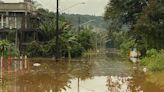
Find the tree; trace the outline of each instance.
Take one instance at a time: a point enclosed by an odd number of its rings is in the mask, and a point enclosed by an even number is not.
[[[164,23],[163,25],[164,19],[164,11],[163,13],[164,9],[163,4],[158,0],[149,0],[149,6],[144,8],[144,9],[141,15],[138,19],[135,25],[134,26],[134,30],[136,33],[137,34],[141,36],[144,41],[145,39],[147,46],[147,48],[153,48],[160,49],[164,48],[164,41],[161,39],[164,39],[164,34],[163,36],[164,32],[163,30],[164,28]]]
[[[90,49],[94,48],[93,41],[93,40],[95,33],[91,31],[93,29],[90,27],[83,27],[81,32],[80,33],[74,32],[76,31],[72,28],[72,24],[66,20],[64,16],[61,15],[59,21],[59,30],[60,38],[59,36],[60,51],[62,54],[62,56],[71,57],[71,56],[74,57],[81,56],[84,51]],[[55,13],[49,11],[44,9],[38,9],[38,17],[37,15],[39,22],[39,29],[40,29],[38,37],[39,39],[39,41],[32,42],[28,47],[27,49],[27,53],[31,56],[53,56],[56,51],[56,43],[55,32],[56,20]]]
[[[55,36],[55,14],[52,12],[47,11],[49,10],[42,9],[38,9],[38,17],[40,21],[40,23],[39,27],[41,31],[40,30],[39,36],[39,40],[42,41],[48,41],[55,37],[54,34]]]
[[[144,7],[147,6],[147,0],[110,0],[110,1],[106,7],[105,13],[104,15],[104,19],[107,21],[109,21],[109,25],[110,24],[108,29],[109,31],[109,37],[111,40],[112,44],[114,44],[114,47],[119,48],[120,48],[121,44],[125,44],[124,41],[127,42],[126,39],[128,38],[132,41],[136,39],[136,35],[132,30],[134,29],[134,25],[136,22],[138,18],[142,12]],[[127,36],[127,37],[123,37],[123,36]],[[130,45],[129,47],[131,47]]]
[[[143,9],[147,4],[147,0],[110,0],[107,6],[106,5],[106,10],[104,16],[105,20],[111,20],[113,25],[115,26],[122,27],[125,23],[125,25],[129,25],[129,26],[133,27],[133,23],[134,25],[138,17],[142,11]]]
[[[40,36],[40,40],[43,41],[48,41],[54,38],[55,36],[56,31],[55,33],[56,28],[55,30],[56,26],[55,28],[56,24],[55,25],[56,21],[55,13],[49,11],[44,9],[38,9],[38,17],[40,20],[40,24],[39,28],[41,29]],[[60,18],[59,24],[60,22],[59,26],[60,24],[59,31],[60,29],[60,34],[65,31],[67,31],[71,29],[71,24],[68,22],[66,20],[62,15]]]
[[[80,44],[81,42],[82,48],[83,46],[86,51],[90,49],[93,49],[94,47],[94,40],[96,33],[92,31],[92,28],[87,28],[83,27],[81,31],[79,32],[78,37],[78,41]]]
[[[111,0],[108,4],[104,15],[104,19],[108,21],[110,20],[110,26],[109,28],[111,37],[115,37],[113,35],[114,32],[119,34],[121,32],[119,31],[124,31],[130,39],[135,40],[136,47],[140,49],[147,48],[153,48],[160,49],[164,48],[163,41],[164,33],[163,28],[164,30],[163,19],[164,21],[163,12],[164,14],[163,2],[160,0]]]

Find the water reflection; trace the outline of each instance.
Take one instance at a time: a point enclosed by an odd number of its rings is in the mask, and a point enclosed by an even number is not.
[[[164,73],[146,73],[145,75],[145,73],[138,70],[134,70],[132,76],[133,77],[130,81],[130,85],[129,85],[132,91],[138,92],[142,91],[140,92],[164,92],[164,81],[163,83],[164,77]],[[153,80],[154,80],[155,78],[155,81],[150,81]],[[154,78],[151,77],[154,76]]]
[[[25,67],[23,66],[28,66],[26,62],[25,64],[23,59],[21,60],[19,60],[16,58],[12,60],[10,56],[8,59],[5,60],[2,56],[0,62],[0,89],[1,87],[0,92],[6,91],[4,92],[17,92],[14,90],[9,89],[12,87],[15,87],[15,85],[12,85],[16,83],[16,79],[19,73],[20,75],[22,71],[23,72],[27,71]]]
[[[56,63],[58,62],[44,61],[34,61],[30,62],[19,60],[14,60],[11,65],[9,64],[7,64],[5,65],[9,67],[7,68],[6,68],[0,73],[4,73],[6,75],[1,74],[3,82],[6,79],[4,78],[8,78],[8,79],[5,83],[5,85],[6,87],[3,86],[7,92],[12,92],[12,90],[15,90],[15,92],[60,92],[61,90],[65,90],[68,88],[72,88],[70,87],[71,81],[71,79],[75,79],[77,78],[80,80],[85,80],[92,77],[91,73],[90,73],[92,66],[92,64],[84,62],[79,63],[77,62],[68,63],[64,62]],[[33,66],[33,62],[37,62],[42,64],[40,65],[42,66],[38,67]],[[13,83],[7,83],[12,80]],[[4,67],[3,65],[2,68]],[[28,65],[29,63],[29,67]],[[12,69],[13,68],[15,69]]]
[[[129,84],[129,80],[133,78],[131,77],[126,77],[112,76],[108,76],[107,85],[108,86],[108,90],[112,92],[130,92]]]
[[[120,58],[119,60],[115,58],[113,59],[106,58],[102,59],[103,58],[99,59],[90,59],[93,61],[84,61],[62,62],[58,62],[35,60],[18,60],[16,59],[10,62],[11,61],[5,62],[1,62],[1,68],[0,66],[1,72],[1,86],[0,92],[2,91],[7,92],[164,92],[164,82],[160,80],[164,80],[164,75],[163,73],[155,74],[148,74],[150,73],[145,74],[145,73],[138,70],[134,70],[129,67],[133,67],[132,65],[128,64],[126,63],[128,62],[120,62]],[[33,66],[34,63],[38,63],[42,65],[40,66]]]
[[[164,80],[164,73],[151,73],[151,74],[149,73],[145,74],[145,73],[138,70],[134,70],[131,76],[126,77],[114,76],[108,76],[107,82],[108,90],[111,92],[164,92],[164,82],[161,80]],[[154,78],[151,77],[153,76]],[[155,81],[152,81],[153,80]]]

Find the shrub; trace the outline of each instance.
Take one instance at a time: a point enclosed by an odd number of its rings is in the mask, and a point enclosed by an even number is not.
[[[150,51],[149,49],[146,53],[147,58],[148,57],[152,57],[157,55],[158,53],[159,52],[155,49],[151,49]]]
[[[82,54],[85,50],[84,49],[80,44],[75,44],[77,45],[73,45],[71,49],[71,56],[74,57],[82,56]]]
[[[19,52],[18,48],[14,45],[16,44],[11,43],[7,40],[1,40],[0,43],[0,55],[3,56],[18,56]]]
[[[128,39],[124,41],[120,46],[121,51],[122,55],[126,55],[126,57],[128,53],[130,48],[135,47],[135,40],[131,39]]]
[[[11,43],[8,48],[7,55],[10,56],[18,56],[19,54],[19,50],[16,46],[15,44]]]
[[[41,56],[43,52],[43,50],[42,45],[38,43],[35,41],[34,41],[28,46],[27,51],[29,56]]]
[[[143,57],[141,64],[147,67],[149,70],[154,71],[163,71],[164,69],[164,50],[162,50],[159,52],[156,51],[158,50],[152,49],[148,51],[147,50],[147,55],[144,59]]]

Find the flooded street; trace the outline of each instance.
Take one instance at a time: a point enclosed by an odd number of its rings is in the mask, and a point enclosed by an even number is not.
[[[11,62],[11,64],[8,62],[1,62],[1,73],[0,71],[1,78],[0,82],[1,84],[0,88],[0,92],[164,92],[164,73],[145,73],[134,68],[135,67],[139,67],[137,66],[132,64],[132,63],[125,61],[120,58],[114,56],[110,57],[102,56],[104,57],[96,57],[88,59],[78,61],[64,62],[57,62],[42,60],[34,60],[20,61],[16,60]],[[37,66],[34,65],[37,64],[41,64]]]
[[[0,92],[164,92],[164,0],[0,0]]]

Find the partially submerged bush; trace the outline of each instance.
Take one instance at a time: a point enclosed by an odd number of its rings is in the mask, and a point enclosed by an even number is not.
[[[15,44],[11,43],[9,46],[7,53],[8,56],[19,56],[19,50],[17,46]]]
[[[159,52],[155,49],[151,49],[150,51],[149,49],[146,53],[147,58],[148,57],[152,57],[157,55],[158,53]]]
[[[120,47],[122,55],[123,55],[127,56],[130,48],[136,47],[135,46],[135,40],[131,39],[128,39],[126,40],[122,43]]]
[[[19,49],[14,45],[16,44],[11,43],[7,40],[1,40],[0,43],[0,56],[18,56],[19,54]]]
[[[42,45],[41,45],[35,41],[33,42],[28,46],[27,51],[29,56],[41,56],[43,51]]]
[[[148,51],[147,50],[147,55],[144,59],[143,57],[141,64],[147,67],[149,70],[154,71],[163,71],[164,69],[164,50],[162,50],[158,52],[156,51],[158,50],[153,49]]]

